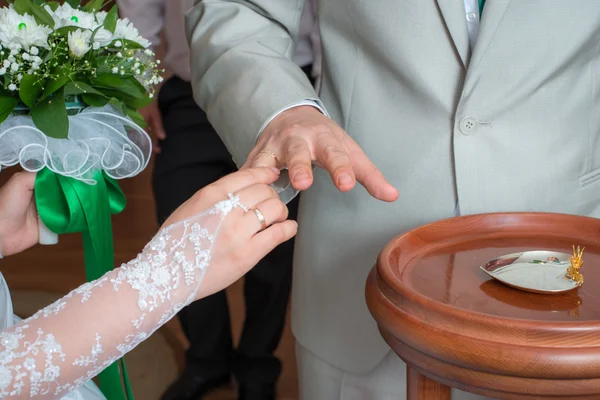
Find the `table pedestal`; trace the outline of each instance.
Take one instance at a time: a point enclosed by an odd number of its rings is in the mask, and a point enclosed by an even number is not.
[[[429,378],[422,374],[411,366],[407,366],[407,400],[451,400],[451,389],[448,387]]]

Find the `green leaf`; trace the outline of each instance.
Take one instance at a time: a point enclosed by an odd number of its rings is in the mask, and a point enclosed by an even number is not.
[[[116,48],[115,43],[119,40],[122,44],[121,48],[134,49],[144,49],[144,47],[138,43],[130,40],[124,39],[117,39],[112,42],[111,43],[109,47],[114,48]]]
[[[80,28],[76,26],[64,26],[66,27],[62,27],[55,30],[52,34],[56,36],[68,37],[68,34],[72,32],[74,32]]]
[[[121,101],[115,98],[111,98],[109,101],[109,104],[118,111],[122,113],[124,115],[126,115],[126,108],[125,104]]]
[[[126,107],[126,114],[130,119],[131,117],[132,121],[138,125],[143,128],[146,128],[147,126],[146,122],[143,116],[137,110],[130,107]]]
[[[90,0],[84,7],[83,5],[83,10],[90,12],[95,12],[101,10],[102,6],[103,6],[104,0]]]
[[[61,88],[70,81],[70,77],[63,77],[61,78],[60,78],[48,81],[44,88],[44,90],[41,99],[42,100],[46,99],[46,98],[54,93]]]
[[[123,93],[130,97],[137,99],[142,99],[147,97],[147,93],[143,86],[138,81],[131,77],[125,78],[112,74],[100,74],[92,82],[92,86],[99,88],[104,88]]]
[[[38,23],[39,24],[48,26],[53,28],[55,24],[54,20],[50,14],[41,6],[37,4],[31,4],[29,9]]]
[[[65,139],[68,137],[69,123],[67,111],[65,104],[65,100],[64,89],[60,89],[51,96],[40,102],[33,108],[31,113],[33,121],[37,128],[50,137],[60,139]]]
[[[72,8],[77,9],[79,8],[81,4],[80,0],[65,0],[65,2],[69,4]]]
[[[42,60],[43,60],[44,63],[49,61],[53,56],[54,55],[52,51],[47,51]]]
[[[77,81],[78,82],[69,82],[65,87],[65,96],[74,95],[91,94],[103,96],[102,93],[98,91],[86,83]]]
[[[118,8],[115,4],[108,13],[105,19],[104,24],[104,28],[112,33],[114,33],[116,28],[118,17]]]
[[[88,106],[97,107],[102,107],[108,104],[109,102],[109,98],[103,95],[87,94],[82,94],[81,97],[84,103],[88,105]]]
[[[14,4],[14,8],[15,10],[18,14],[22,15],[29,12],[30,11],[31,1],[29,0],[15,0]]]
[[[2,122],[11,114],[18,103],[18,98],[11,96],[0,96],[0,122]]]
[[[130,60],[126,58],[117,58],[113,56],[102,56],[96,58],[94,60],[98,75],[107,74],[115,75],[112,72],[113,67],[115,67],[126,72],[126,76],[132,76],[133,72],[131,70],[136,61],[134,58]]]
[[[21,81],[19,87],[19,96],[22,102],[30,108],[33,108],[37,101],[40,95],[43,91],[43,80],[37,76],[31,75],[25,75]]]
[[[104,95],[113,98],[117,99],[121,101],[128,106],[137,109],[143,108],[153,101],[149,97],[145,97],[140,99],[138,99],[128,96],[124,93],[113,90],[107,89],[99,89]]]
[[[47,1],[46,4],[47,5],[54,11],[56,11],[60,5],[60,3],[56,1]],[[44,0],[40,0],[41,3],[44,3]]]

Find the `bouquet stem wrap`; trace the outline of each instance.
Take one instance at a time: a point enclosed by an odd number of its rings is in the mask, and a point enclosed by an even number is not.
[[[96,184],[92,185],[76,179],[57,174],[46,167],[37,174],[35,189],[35,198],[41,221],[55,234],[82,233],[84,246],[86,277],[88,281],[96,280],[114,268],[114,248],[111,215],[120,213],[126,206],[125,196],[116,181],[103,172],[97,172],[94,177]],[[121,359],[104,370],[98,377],[100,389],[109,400],[132,400],[133,397],[124,361]]]

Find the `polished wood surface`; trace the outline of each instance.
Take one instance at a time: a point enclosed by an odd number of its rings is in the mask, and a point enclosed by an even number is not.
[[[426,400],[430,399],[443,400],[450,400],[451,396],[451,391],[449,387],[429,378],[413,368],[407,367],[407,400]]]
[[[367,302],[386,341],[411,368],[436,381],[465,390],[498,398],[600,398],[600,219],[554,214],[530,213],[506,213],[460,217],[427,225],[394,239],[383,251],[367,282]],[[586,246],[582,271],[585,278],[584,286],[572,292],[558,295],[544,295],[518,291],[493,280],[478,268],[484,263],[499,256],[525,250],[549,250],[572,253],[572,245]]]

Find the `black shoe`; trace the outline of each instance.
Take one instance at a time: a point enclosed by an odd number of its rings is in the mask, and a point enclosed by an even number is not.
[[[239,395],[238,400],[275,400],[276,396],[276,390],[274,385],[254,385],[252,386],[239,383]]]
[[[201,399],[206,395],[216,389],[229,386],[231,382],[229,374],[208,378],[197,373],[189,368],[186,368],[182,374],[168,389],[161,398],[161,400],[197,400]]]

